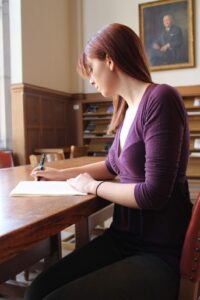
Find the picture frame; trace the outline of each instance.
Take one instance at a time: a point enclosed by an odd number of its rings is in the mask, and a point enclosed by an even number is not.
[[[150,71],[168,70],[172,69],[187,68],[195,67],[194,38],[194,4],[193,0],[162,0],[139,4],[139,22],[140,36],[146,51],[150,66]]]

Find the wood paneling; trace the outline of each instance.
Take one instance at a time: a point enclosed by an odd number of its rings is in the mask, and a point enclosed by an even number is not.
[[[13,143],[13,150],[15,154],[15,165],[29,163],[29,155],[33,153],[36,148],[50,148],[65,147],[69,146],[73,143],[77,144],[77,132],[75,124],[75,115],[73,107],[74,100],[78,97],[75,95],[63,93],[52,90],[42,88],[25,84],[12,86],[12,109]]]
[[[190,86],[177,86],[176,88],[180,93],[183,97],[189,97],[200,96],[200,85],[194,85]]]

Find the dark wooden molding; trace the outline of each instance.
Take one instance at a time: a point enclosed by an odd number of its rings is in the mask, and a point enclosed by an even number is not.
[[[177,86],[175,87],[183,97],[192,96],[200,96],[200,85],[194,85],[192,86]]]
[[[71,101],[75,100],[84,99],[86,94],[82,93],[69,93],[51,89],[44,87],[34,85],[25,83],[22,83],[18,84],[13,84],[11,85],[11,89],[12,93],[17,93],[22,92],[37,95],[48,95],[52,97],[55,96],[58,98],[67,100],[71,100]]]
[[[100,100],[105,101],[109,99],[104,97],[99,93],[69,93],[55,90],[30,84],[25,83],[22,83],[18,84],[14,84],[10,87],[13,93],[22,91],[31,93],[32,92],[35,94],[48,94],[52,95],[54,94],[58,97],[63,97],[69,100],[87,100],[94,100],[92,101]],[[189,86],[175,86],[176,89],[180,92],[182,96],[199,96],[200,94],[200,85],[193,85]]]

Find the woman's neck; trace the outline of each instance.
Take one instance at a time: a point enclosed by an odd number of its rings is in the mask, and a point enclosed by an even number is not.
[[[120,90],[119,88],[120,95],[127,103],[129,108],[131,109],[138,105],[141,100],[143,95],[147,88],[151,83],[142,82],[132,78],[129,76],[124,76],[121,81]]]

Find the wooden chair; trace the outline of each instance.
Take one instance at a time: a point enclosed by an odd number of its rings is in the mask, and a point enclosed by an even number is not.
[[[200,278],[200,192],[193,208],[192,216],[187,230],[183,247],[182,251],[180,267],[181,275],[180,287],[179,292],[179,296],[178,300],[199,300],[200,294],[200,284],[199,286]]]
[[[39,148],[34,150],[34,154],[41,154],[43,153],[47,154],[54,153],[58,153],[62,155],[64,160],[65,158],[65,153],[66,149],[68,152],[69,150],[65,148]]]
[[[45,160],[47,162],[53,162],[51,161],[61,160],[65,159],[63,153],[46,153]],[[40,161],[41,155],[31,154],[29,157],[30,163],[32,167],[34,167],[38,166],[38,165]]]
[[[106,229],[105,222],[112,218],[113,214],[113,209],[114,205],[110,204],[102,209],[93,214],[92,214],[86,218],[83,218],[80,222],[75,224],[76,242],[76,248],[79,248],[86,244],[95,236],[102,234],[105,230]]]
[[[14,165],[12,153],[11,151],[0,151],[0,168],[4,168],[13,167]]]
[[[70,158],[74,158],[83,156],[87,156],[88,154],[89,149],[89,145],[85,145],[81,146],[71,145],[70,148]]]

